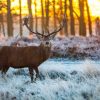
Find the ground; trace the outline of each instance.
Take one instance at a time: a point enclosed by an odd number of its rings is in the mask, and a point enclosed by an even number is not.
[[[14,69],[10,68],[5,77],[6,78],[2,78],[1,72],[0,75],[0,100],[100,100],[100,50],[100,37],[94,37],[96,36],[93,37],[86,37],[88,38],[80,37],[74,37],[60,38],[56,37],[55,39],[51,41],[52,45],[52,59],[49,59],[41,65],[39,67],[40,77],[33,83],[31,83],[27,67],[26,69]],[[34,45],[38,46],[40,42],[36,39],[28,40],[30,39],[24,38],[23,39],[19,41],[20,46],[33,45]],[[0,44],[1,46],[8,45],[12,45],[18,38],[16,37],[14,38],[6,38],[0,40]]]
[[[65,59],[49,59],[39,67],[40,74],[40,78],[39,78],[33,83],[31,83],[27,68],[23,70],[9,69],[9,70],[5,79],[0,76],[0,100],[23,100],[99,100],[100,98],[100,65],[99,67],[100,63],[99,61],[96,62],[88,60],[82,61],[73,61]]]

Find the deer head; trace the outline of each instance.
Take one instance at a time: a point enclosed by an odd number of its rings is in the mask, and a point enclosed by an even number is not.
[[[60,22],[59,28],[58,26],[55,30],[54,28],[54,31],[50,32],[48,28],[49,27],[45,27],[44,31],[45,29],[48,34],[44,34],[44,32],[42,33],[32,31],[30,27],[28,25],[28,19],[30,18],[26,17],[24,19],[24,24],[31,33],[36,34],[37,38],[41,41],[41,45],[45,47],[51,47],[51,43],[50,40],[54,38],[59,31],[63,29],[65,22],[66,19],[64,18],[66,17],[64,14],[64,16],[61,23]]]

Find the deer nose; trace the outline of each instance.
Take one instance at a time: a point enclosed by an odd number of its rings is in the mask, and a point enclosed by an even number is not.
[[[46,42],[46,45],[50,44],[48,43],[50,42]]]

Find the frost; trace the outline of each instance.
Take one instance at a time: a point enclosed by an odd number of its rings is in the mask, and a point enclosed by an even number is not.
[[[99,100],[100,98],[100,60],[99,62],[100,56],[100,37],[96,37],[94,36],[92,37],[64,37],[60,38],[55,36],[54,40],[51,40],[52,46],[51,50],[53,54],[52,53],[53,57],[66,57],[67,59],[62,59],[64,58],[54,59],[50,59],[45,62],[41,65],[39,67],[40,77],[33,83],[31,83],[27,67],[26,69],[14,69],[10,68],[5,77],[6,78],[2,78],[1,72],[0,75],[0,100]],[[8,38],[6,38],[2,36],[0,39],[0,46],[13,46],[13,45],[25,47],[23,46],[39,46],[40,42],[37,38],[27,37],[21,37],[17,36]],[[84,58],[85,59],[92,59],[96,61],[86,60],[80,60]],[[73,60],[70,60],[67,58],[71,58]],[[17,45],[15,44],[18,43]],[[73,58],[75,59],[74,61]]]
[[[51,50],[52,52],[52,57],[65,57],[73,59],[83,59],[90,58],[94,60],[99,59],[100,59],[100,39],[99,39],[100,37],[92,36],[94,37],[74,37],[70,36],[72,37],[62,37],[64,38],[59,37],[55,37],[54,40],[51,40],[52,46]],[[3,39],[1,36],[0,41],[0,46],[13,46],[13,45],[21,47],[30,46],[39,46],[39,45],[41,41],[36,38],[37,37],[32,38],[32,36],[23,37],[17,36],[13,37],[7,38],[4,37]]]
[[[29,73],[28,75],[28,70],[27,68],[19,70],[20,69],[12,69],[11,67],[7,73],[6,78],[2,78],[1,73],[0,76],[0,100],[10,100],[14,99],[19,100],[99,100],[100,98],[99,93],[100,95],[100,75],[95,73],[98,73],[100,70],[100,61],[96,62],[88,60],[84,61],[70,61],[66,59],[49,59],[41,65],[40,64],[39,68],[40,76],[42,76],[35,81],[37,82],[31,83]]]

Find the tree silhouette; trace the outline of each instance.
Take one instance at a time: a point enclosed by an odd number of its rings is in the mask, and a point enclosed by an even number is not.
[[[22,36],[22,13],[21,4],[22,0],[19,0],[19,8],[20,12],[19,16],[20,18],[19,22],[20,28],[20,36]]]
[[[54,27],[55,29],[57,25],[55,24],[57,24],[56,19],[56,11],[55,4],[55,0],[53,0],[53,19],[54,23]]]
[[[33,21],[32,8],[32,0],[27,0],[28,7],[29,17],[30,17],[29,21],[29,25],[32,30],[33,30]]]
[[[89,5],[88,4],[88,0],[85,0],[87,10],[88,20],[89,33],[91,36],[92,34],[92,23],[90,15]]]
[[[13,23],[11,11],[11,0],[7,0],[7,28],[8,36],[13,36]]]
[[[5,37],[5,32],[4,21],[4,17],[2,12],[2,8],[5,8],[6,7],[5,2],[4,4],[1,0],[0,3],[0,32],[4,32],[3,33]]]
[[[71,35],[75,35],[75,22],[73,12],[73,0],[69,0],[70,6],[69,4],[70,14],[70,27]]]
[[[79,25],[79,32],[81,36],[86,36],[86,26],[84,14],[84,0],[79,0],[79,8],[80,12]]]
[[[45,25],[45,29],[46,33],[48,33],[49,25],[49,2],[50,4],[49,0],[45,0],[45,13],[46,11],[45,15],[46,13]]]
[[[66,17],[66,20],[64,28],[65,35],[68,36],[68,18],[67,9],[68,11],[67,2],[69,0],[64,0],[64,13]]]
[[[60,18],[61,17],[60,19],[62,19],[63,11],[63,5],[62,0],[59,0],[60,5],[59,3],[60,9],[60,16],[61,14]],[[63,35],[63,30],[61,30],[60,33],[60,35]]]
[[[41,21],[42,32],[44,35],[44,28],[43,30],[44,26],[44,7],[43,0],[41,0],[41,12],[42,16]]]
[[[38,18],[37,13],[37,3],[38,2],[34,1],[35,9],[35,30],[37,33],[38,27],[38,19],[37,16]]]

